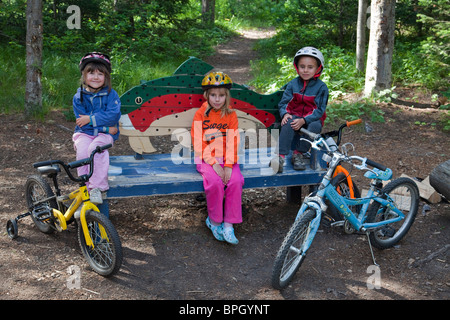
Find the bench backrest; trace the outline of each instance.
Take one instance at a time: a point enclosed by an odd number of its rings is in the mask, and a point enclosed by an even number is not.
[[[170,135],[183,136],[182,143],[185,147],[190,147],[190,130],[194,114],[204,101],[201,83],[204,75],[211,71],[214,67],[195,57],[191,57],[178,67],[172,76],[141,82],[141,84],[130,89],[120,97],[122,106],[121,110],[120,129],[121,135],[128,136],[131,148],[138,154],[157,152],[151,143],[150,137],[155,136]],[[244,131],[251,129],[272,129],[279,120],[278,104],[284,91],[279,91],[266,95],[257,93],[242,85],[234,83],[231,92],[232,99],[231,104],[238,114],[239,126]]]

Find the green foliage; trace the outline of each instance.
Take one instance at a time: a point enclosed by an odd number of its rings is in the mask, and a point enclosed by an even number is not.
[[[335,46],[330,46],[320,49],[324,55],[325,59],[325,67],[321,79],[327,84],[331,97],[336,97],[345,92],[361,92],[364,86],[364,75],[355,68],[355,57],[353,53],[348,53],[342,48]],[[272,46],[277,44],[268,40],[260,43],[257,48],[265,48],[262,53],[264,58],[257,62],[253,62],[252,66],[254,70],[255,80],[251,83],[261,91],[273,92],[297,76],[293,63],[294,52],[291,57],[283,56],[275,59],[270,52],[276,49]]]
[[[347,101],[331,103],[327,107],[327,122],[336,123],[346,121],[350,121],[362,118],[368,118],[372,122],[384,122],[384,111],[380,108],[373,102],[369,100],[365,100],[361,101],[352,103]]]
[[[26,73],[25,52],[24,48],[14,48],[10,50],[6,50],[2,49],[0,53],[0,86],[1,90],[0,97],[0,113],[12,111],[22,111],[25,104],[25,81]]]
[[[450,89],[447,88],[447,89],[443,94],[444,97],[447,98],[447,103],[440,106],[439,108],[442,110],[446,110],[446,112],[442,114],[441,118],[440,120],[443,126],[443,131],[448,132],[450,132]]]
[[[43,113],[53,108],[71,108],[72,98],[79,84],[78,64],[81,56],[90,51],[102,51],[111,55],[113,66],[112,84],[120,94],[138,84],[140,80],[149,80],[170,74],[189,56],[203,57],[212,53],[214,45],[224,41],[234,33],[225,24],[219,23],[212,27],[203,26],[200,17],[199,1],[187,0],[163,1],[165,0],[121,1],[114,2],[107,0],[73,0],[69,1],[43,1],[44,36],[43,69],[42,81],[43,87]],[[26,0],[7,0],[0,2],[0,78],[2,93],[0,97],[0,112],[20,112],[24,105],[25,79],[25,52],[24,43],[26,27],[25,18]],[[69,5],[78,5],[81,10],[81,29],[68,29],[66,23],[69,16],[66,10]]]
[[[444,55],[434,54],[431,52],[432,48],[432,42],[421,41],[419,44],[415,43],[405,43],[397,42],[394,52],[393,59],[393,82],[403,84],[419,84],[433,90],[441,90],[448,87],[448,75],[450,72],[450,67],[448,63],[445,63],[445,59]]]
[[[80,57],[76,56],[71,57],[48,51],[43,58],[43,73],[42,77],[43,91],[43,114],[54,108],[66,109],[71,115],[72,99],[79,85],[80,76],[78,65]],[[22,112],[24,104],[26,70],[25,65],[25,49],[7,48],[0,53],[0,84],[2,91],[0,98],[0,113]],[[111,57],[113,61],[112,86],[120,95],[132,87],[139,84],[140,80],[149,80],[165,76],[172,73],[178,66],[179,62],[168,61],[155,64],[150,60],[139,58],[135,55],[117,55]]]
[[[268,28],[266,27],[277,25],[285,14],[286,10],[284,1],[262,0],[257,1],[251,0],[216,0],[216,20],[232,20],[239,21],[239,23],[248,26]]]
[[[79,76],[77,66],[80,56],[89,51],[105,51],[111,55],[114,67],[113,86],[119,93],[123,93],[142,79],[151,79],[169,74],[189,56],[205,57],[212,54],[214,45],[226,41],[238,27],[275,27],[278,35],[261,41],[255,47],[262,59],[252,62],[254,80],[251,84],[264,93],[275,91],[297,76],[292,64],[293,55],[300,47],[312,45],[324,52],[326,62],[322,78],[328,85],[332,103],[343,93],[363,91],[364,75],[356,70],[354,48],[356,29],[357,1],[351,0],[334,1],[330,0],[216,0],[216,22],[214,26],[204,26],[201,17],[201,0],[133,0],[121,1],[99,0],[59,0],[55,1],[43,1],[44,34],[43,103],[46,110],[56,107],[70,107],[72,97],[78,85]],[[448,19],[450,4],[447,0],[398,0],[396,7],[396,40],[393,65],[393,79],[395,85],[415,84],[436,92],[448,90],[450,31]],[[0,83],[2,90],[0,97],[0,112],[20,111],[24,104],[25,68],[25,44],[26,20],[25,16],[26,0],[2,0],[0,4]],[[343,105],[342,109],[350,109],[349,115],[336,106],[330,109],[331,115],[347,117],[361,109],[372,118],[379,115],[367,101],[357,106]],[[70,14],[65,11],[70,4],[81,7],[81,29],[67,29],[66,21]],[[390,93],[372,98],[382,102],[391,97]]]

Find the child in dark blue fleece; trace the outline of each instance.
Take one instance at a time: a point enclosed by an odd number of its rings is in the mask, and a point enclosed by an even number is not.
[[[312,132],[317,133],[321,132],[326,115],[326,108],[328,100],[328,89],[325,83],[319,79],[324,67],[324,59],[322,53],[314,47],[304,47],[297,52],[294,58],[294,66],[299,76],[291,81],[287,84],[282,98],[279,104],[279,108],[281,119],[281,130],[279,138],[279,155],[272,159],[270,165],[274,171],[279,173],[283,172],[283,167],[285,160],[285,156],[289,154],[292,144],[295,143],[295,149],[293,153],[292,160],[293,166],[295,170],[305,170],[308,159],[305,156],[310,147],[309,143],[300,140],[299,130],[303,127]]]

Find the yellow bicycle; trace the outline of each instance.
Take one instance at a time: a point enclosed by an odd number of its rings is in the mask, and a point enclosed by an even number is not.
[[[86,183],[92,175],[94,168],[94,155],[112,146],[112,144],[97,147],[89,157],[66,164],[60,160],[49,160],[33,164],[39,173],[28,177],[25,187],[25,195],[29,211],[7,221],[7,234],[13,239],[18,238],[18,220],[30,215],[37,228],[42,232],[48,234],[57,231],[61,232],[67,229],[69,223],[76,221],[78,228],[78,238],[82,253],[94,271],[103,276],[107,277],[117,273],[121,266],[123,257],[121,241],[115,228],[107,216],[101,213],[97,206],[91,202],[87,188]],[[80,185],[78,189],[68,194],[62,195],[57,178],[61,166],[64,169],[70,179]],[[70,170],[89,164],[90,170],[88,174],[74,177]],[[52,180],[55,190],[54,192],[45,176]]]

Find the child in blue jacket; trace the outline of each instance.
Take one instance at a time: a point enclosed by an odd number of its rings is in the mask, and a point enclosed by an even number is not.
[[[279,155],[272,159],[270,165],[274,171],[279,173],[283,172],[283,166],[285,162],[285,156],[288,155],[293,145],[295,146],[292,158],[292,163],[295,170],[305,170],[308,159],[305,155],[310,150],[310,144],[304,141],[300,141],[300,135],[299,130],[303,127],[308,130],[315,133],[320,133],[326,116],[326,108],[328,100],[328,89],[325,83],[319,79],[324,67],[324,58],[321,52],[313,47],[304,47],[297,52],[294,58],[294,66],[299,76],[289,82],[286,86],[283,96],[278,105],[281,118],[281,129],[279,139]]]
[[[73,99],[73,109],[76,119],[76,127],[73,136],[74,145],[77,155],[77,160],[89,157],[92,151],[98,146],[102,146],[108,144],[112,144],[119,136],[118,124],[121,114],[120,110],[121,104],[119,97],[116,91],[111,88],[111,64],[108,56],[97,52],[93,52],[85,55],[81,60],[79,66],[81,74],[81,86],[77,91]],[[109,154],[106,149],[101,153],[96,153],[94,160],[94,171],[87,185],[90,194],[90,198],[93,203],[100,204],[103,202],[101,192],[105,191],[109,189],[108,180]],[[77,169],[79,176],[89,173],[89,166],[84,166]]]

